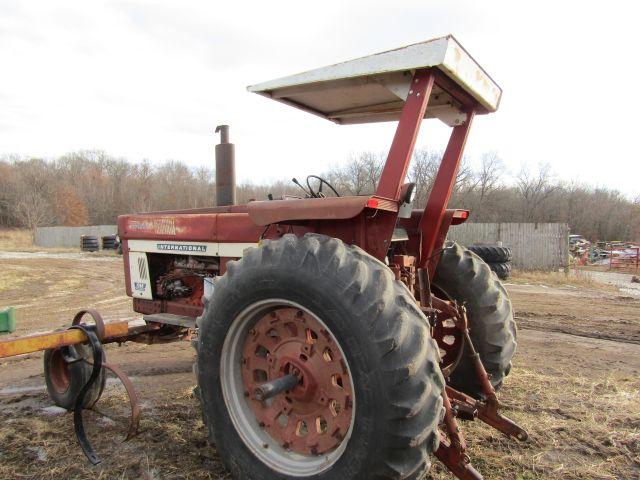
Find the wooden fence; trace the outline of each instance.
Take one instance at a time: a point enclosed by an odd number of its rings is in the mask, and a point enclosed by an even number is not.
[[[515,268],[526,270],[556,270],[567,267],[569,254],[568,247],[568,241],[569,229],[567,224],[561,223],[467,223],[451,227],[447,239],[452,240],[466,246],[483,243],[494,244],[499,242],[512,249],[513,255],[512,263]]]
[[[112,235],[117,233],[117,225],[101,225],[99,226],[65,227],[64,226],[52,227],[43,227],[37,228],[35,235],[35,243],[39,246],[51,248],[80,248],[80,237],[83,235],[92,235],[98,237],[100,244],[102,236]]]

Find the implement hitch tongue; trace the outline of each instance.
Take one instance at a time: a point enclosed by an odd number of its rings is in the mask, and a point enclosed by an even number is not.
[[[137,435],[141,411],[138,405],[138,395],[132,382],[120,368],[107,362],[102,343],[134,339],[154,327],[150,326],[129,328],[127,321],[105,324],[98,311],[91,309],[80,310],[75,316],[71,325],[67,330],[49,332],[4,340],[0,341],[0,358],[15,356],[44,350],[60,352],[60,362],[45,362],[45,375],[57,379],[66,379],[67,385],[63,390],[72,391],[68,386],[83,381],[86,376],[79,374],[77,368],[70,368],[76,364],[85,364],[91,368],[88,380],[79,388],[72,404],[64,407],[74,410],[74,431],[78,442],[89,461],[94,465],[99,464],[101,460],[94,450],[86,435],[82,414],[83,408],[92,408],[99,399],[102,390],[98,388],[98,394],[93,397],[88,395],[96,390],[95,385],[103,375],[103,369],[108,369],[121,381],[129,398],[131,413],[130,422],[125,441]],[[78,350],[71,347],[86,343],[90,349],[89,358],[78,353]],[[87,314],[93,318],[94,324],[83,323],[82,319]]]

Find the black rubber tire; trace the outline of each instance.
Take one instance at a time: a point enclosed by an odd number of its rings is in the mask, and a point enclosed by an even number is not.
[[[102,248],[105,250],[115,250],[117,247],[118,242],[117,241],[116,235],[111,235],[107,236],[103,236],[102,239]]]
[[[437,345],[431,337],[427,321],[404,285],[396,281],[388,267],[357,247],[346,245],[339,240],[314,233],[299,237],[289,234],[276,241],[265,241],[261,247],[248,250],[240,261],[228,263],[227,272],[218,282],[200,323],[197,373],[205,424],[221,458],[236,479],[303,478],[299,476],[284,476],[272,470],[252,454],[236,431],[223,400],[220,377],[221,350],[229,327],[240,311],[257,301],[272,298],[281,298],[298,303],[318,315],[330,329],[343,350],[353,377],[356,407],[354,429],[344,452],[330,468],[305,479],[395,479],[418,478],[430,467],[430,456],[439,446],[438,425],[443,416],[442,397],[444,382],[438,364]]]
[[[504,263],[512,261],[512,250],[508,247],[493,245],[473,245],[467,248],[488,263]]]
[[[83,235],[81,238],[81,250],[84,251],[94,252],[99,250],[99,242],[98,237],[94,236],[87,235]]]
[[[511,362],[516,350],[517,330],[512,307],[507,291],[485,262],[473,252],[455,243],[448,243],[441,256],[434,278],[434,283],[452,298],[466,305],[471,338],[494,387],[498,390],[511,369]],[[477,398],[481,398],[483,394],[465,346],[460,362],[449,378],[451,386]]]
[[[56,349],[45,350],[44,357],[44,373],[47,391],[55,405],[67,409],[69,412],[74,410],[76,399],[80,391],[86,383],[91,375],[93,367],[86,362],[76,362],[68,365],[69,372],[68,375],[69,381],[68,388],[64,391],[60,391],[55,387],[51,377],[50,366]],[[103,367],[99,376],[85,396],[83,404],[83,408],[91,408],[100,398],[106,384],[106,373]],[[76,350],[77,354],[84,358],[91,359],[93,354],[89,345],[79,344],[67,348]]]
[[[511,272],[511,263],[496,263],[492,262],[488,264],[491,270],[496,273],[497,277],[501,280],[507,280]]]

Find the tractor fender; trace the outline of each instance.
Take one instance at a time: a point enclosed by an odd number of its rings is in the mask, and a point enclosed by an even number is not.
[[[254,201],[247,204],[248,213],[251,219],[256,225],[265,226],[270,224],[309,220],[337,220],[350,219],[359,215],[366,208],[398,212],[397,202],[390,200],[373,196],[346,196],[344,197],[334,197],[278,200],[268,201]]]

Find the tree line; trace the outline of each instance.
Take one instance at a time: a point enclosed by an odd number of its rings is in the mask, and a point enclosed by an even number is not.
[[[0,226],[31,228],[49,225],[64,225],[113,224],[118,214],[211,206],[215,204],[215,178],[213,170],[205,167],[191,168],[181,161],[168,161],[155,166],[147,161],[136,163],[95,151],[82,151],[48,160],[7,156],[0,158]],[[541,164],[535,168],[522,167],[516,175],[507,176],[504,163],[496,152],[486,152],[473,164],[466,158],[459,168],[450,207],[471,210],[470,222],[567,222],[572,231],[593,240],[640,240],[640,197],[632,201],[616,190],[557,180],[548,165]],[[341,165],[330,168],[322,174],[344,195],[360,195],[374,192],[386,155],[362,151]],[[407,180],[416,183],[416,207],[424,207],[436,175],[442,153],[419,148],[414,153]],[[244,203],[252,199],[265,199],[270,192],[275,198],[284,195],[303,195],[302,190],[287,179],[266,184],[240,184],[237,188],[238,202]]]

